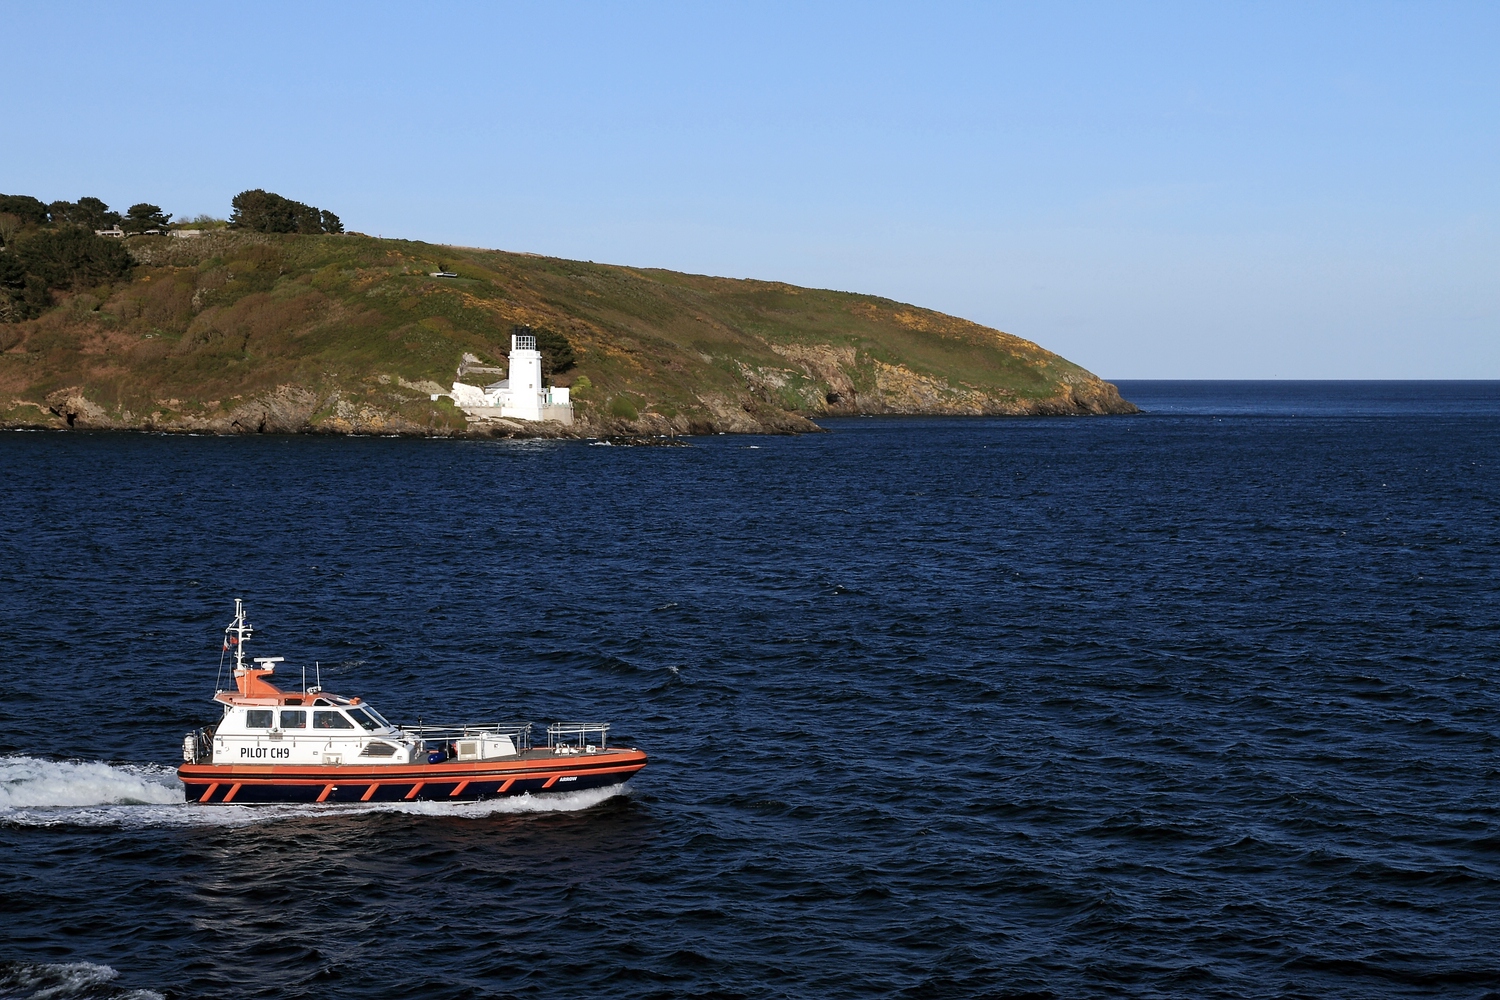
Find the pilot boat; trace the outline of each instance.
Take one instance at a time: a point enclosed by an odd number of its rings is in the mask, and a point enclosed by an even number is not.
[[[648,763],[642,750],[608,746],[609,723],[562,722],[546,726],[546,745],[533,745],[533,725],[488,723],[457,726],[395,726],[362,698],[335,694],[315,684],[295,690],[283,690],[272,679],[283,657],[253,657],[246,663],[245,646],[254,636],[241,600],[236,600],[235,618],[225,629],[224,651],[234,650],[234,690],[218,690],[213,699],[223,707],[220,722],[185,735],[179,776],[189,802],[220,804],[319,802],[473,801],[531,793],[553,793],[595,788],[626,782]]]

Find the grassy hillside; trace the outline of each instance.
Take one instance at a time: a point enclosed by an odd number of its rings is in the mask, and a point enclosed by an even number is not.
[[[139,236],[126,244],[138,264],[127,281],[84,292],[54,293],[57,304],[35,319],[0,326],[0,421],[9,426],[139,427],[174,430],[464,433],[464,414],[428,393],[447,389],[464,352],[502,367],[513,324],[547,327],[568,337],[578,364],[555,381],[573,387],[579,433],[628,432],[796,431],[823,413],[1133,413],[1110,384],[1030,342],[956,318],[872,296],[359,236],[275,235],[222,231],[194,239]],[[555,425],[499,426],[500,433],[560,433]],[[441,264],[460,275],[449,280],[429,277]]]

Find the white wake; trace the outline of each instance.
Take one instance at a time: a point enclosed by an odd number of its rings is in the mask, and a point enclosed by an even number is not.
[[[71,997],[104,998],[111,1000],[163,1000],[162,994],[148,990],[117,991],[107,986],[119,975],[111,966],[88,963],[47,964],[14,963],[0,968],[0,997],[33,1000],[66,1000]]]
[[[175,770],[157,765],[111,765],[100,762],[59,762],[21,756],[0,757],[0,825],[39,826],[159,827],[166,826],[244,826],[295,818],[398,813],[439,817],[482,818],[498,815],[581,811],[630,791],[627,784],[570,792],[527,794],[478,802],[457,803],[423,802],[334,804],[200,805],[186,803]]]
[[[100,762],[57,762],[21,756],[0,757],[0,811],[42,807],[70,807],[112,805],[169,804],[182,801],[182,790],[173,771],[159,766],[113,766]]]

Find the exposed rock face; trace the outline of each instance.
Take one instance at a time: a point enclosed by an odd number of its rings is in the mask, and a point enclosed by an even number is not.
[[[5,426],[225,434],[316,433],[421,436],[530,437],[659,436],[728,433],[794,434],[821,430],[812,418],[821,415],[1107,415],[1139,412],[1111,384],[1089,376],[1063,380],[1058,394],[1040,399],[1018,399],[941,380],[877,360],[865,361],[865,391],[858,389],[855,351],[829,346],[782,348],[787,368],[741,365],[746,394],[706,393],[699,397],[702,411],[688,416],[645,412],[631,420],[583,412],[573,426],[506,419],[473,422],[463,429],[419,423],[394,410],[346,397],[337,389],[323,396],[297,385],[285,385],[211,414],[160,411],[137,415],[126,409],[111,410],[88,398],[83,387],[71,386],[46,395],[46,410],[17,398]],[[784,408],[785,393],[799,380],[797,411]],[[426,393],[441,388],[430,382],[409,383],[402,379],[401,387]],[[178,399],[159,401],[175,409]]]
[[[812,381],[826,387],[819,400],[817,391],[808,395],[808,403],[816,413],[819,408],[831,413],[854,413],[865,412],[860,409],[854,381],[850,373],[857,369],[857,353],[853,347],[826,345],[773,345],[773,350],[801,368]]]
[[[76,427],[80,429],[105,428],[116,426],[104,408],[86,398],[81,388],[75,386],[51,392],[46,398],[50,412],[69,427]]]
[[[740,366],[749,390],[762,393],[785,390],[794,374],[807,380],[801,394],[802,410],[816,414],[1009,415],[1097,415],[1137,413],[1139,409],[1119,396],[1117,387],[1081,370],[1058,375],[1058,392],[1048,397],[1025,399],[1003,390],[983,389],[920,373],[900,364],[891,364],[876,358],[860,358],[854,348],[829,345],[772,345],[772,349],[789,361],[788,369]],[[863,392],[857,387],[862,383],[868,386]]]
[[[111,411],[88,398],[80,387],[63,388],[48,395],[46,411],[38,407],[23,410],[4,422],[10,427],[47,427],[86,430],[130,430],[217,434],[302,433],[431,435],[439,432],[379,407],[344,400],[337,391],[323,398],[299,386],[287,385],[240,403],[226,412],[202,414],[157,411],[138,416],[127,409]],[[13,410],[27,405],[24,400],[13,400]],[[162,400],[163,405],[180,406],[180,400]]]
[[[272,393],[236,407],[227,418],[228,430],[239,433],[295,433],[309,428],[312,414],[316,408],[317,399],[310,391],[294,386],[280,386]]]
[[[1133,404],[1122,399],[1116,386],[1098,379],[1077,383],[1065,383],[1065,391],[1053,400],[1046,400],[1036,412],[1046,414],[1067,415],[1082,414],[1099,415],[1139,413],[1139,409]]]

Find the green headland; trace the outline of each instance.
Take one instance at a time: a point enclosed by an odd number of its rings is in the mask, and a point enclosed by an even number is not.
[[[819,416],[865,414],[1115,414],[1136,412],[1113,385],[1029,341],[952,316],[869,295],[339,233],[263,232],[206,223],[195,237],[164,228],[116,239],[86,235],[116,249],[67,244],[55,226],[12,229],[0,257],[0,282],[9,274],[7,322],[0,322],[0,425],[11,427],[125,428],[162,431],[558,435],[812,431]],[[570,386],[577,416],[573,427],[502,420],[470,429],[462,411],[432,394],[448,390],[464,355],[501,369],[516,325],[542,333],[554,384]],[[72,262],[38,278],[53,257]]]

